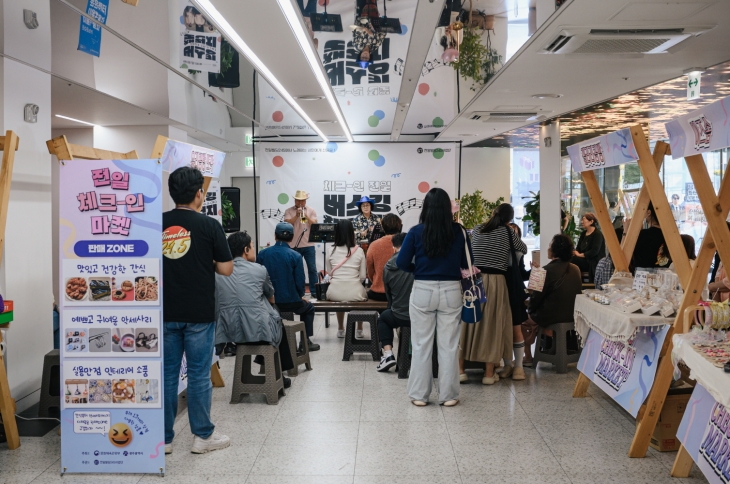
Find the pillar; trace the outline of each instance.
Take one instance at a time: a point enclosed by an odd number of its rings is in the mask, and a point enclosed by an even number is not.
[[[540,236],[541,264],[544,265],[547,261],[547,249],[552,238],[555,234],[560,233],[561,215],[560,201],[561,153],[560,133],[559,120],[553,120],[551,123],[540,127],[540,200]]]

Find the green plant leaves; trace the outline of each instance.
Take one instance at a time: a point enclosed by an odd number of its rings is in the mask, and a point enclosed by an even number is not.
[[[465,194],[459,200],[459,213],[461,222],[465,227],[470,229],[486,222],[491,215],[494,209],[499,205],[504,202],[504,198],[500,197],[497,201],[491,202],[483,198],[480,189],[471,194]]]

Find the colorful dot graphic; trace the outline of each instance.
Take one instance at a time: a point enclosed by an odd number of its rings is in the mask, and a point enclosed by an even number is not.
[[[433,126],[439,128],[440,128],[444,126],[444,121],[443,119],[439,117],[435,117],[432,122]]]
[[[274,122],[280,122],[283,120],[284,116],[282,112],[280,111],[276,111],[272,114],[272,118]]]
[[[406,25],[402,24],[401,25],[401,31],[400,35],[406,35],[408,31],[408,27]]]
[[[443,158],[444,154],[444,150],[440,148],[436,148],[432,153],[434,158],[439,159]]]
[[[425,95],[429,92],[430,88],[430,86],[426,83],[420,83],[418,86],[418,90],[419,94],[424,95]]]
[[[338,144],[335,142],[328,142],[326,146],[326,151],[333,153],[337,151],[338,149]]]
[[[272,161],[272,163],[275,167],[279,167],[283,166],[284,162],[284,161],[283,157],[279,156],[275,156]]]
[[[430,186],[429,183],[425,182],[420,182],[418,186],[418,190],[422,193],[426,193],[430,190]]]
[[[288,204],[289,200],[289,196],[285,193],[280,193],[277,199],[280,204],[284,205]]]
[[[379,123],[380,120],[384,119],[385,115],[384,111],[380,110],[376,110],[368,119],[368,122],[369,126],[373,127],[377,127]]]
[[[380,167],[382,167],[385,163],[385,159],[382,155],[381,156],[377,150],[370,150],[368,154],[368,158],[372,161],[374,162],[375,166]]]

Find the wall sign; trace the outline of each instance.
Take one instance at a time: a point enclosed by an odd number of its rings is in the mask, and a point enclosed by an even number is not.
[[[618,131],[601,136],[567,147],[574,171],[580,172],[599,169],[637,161],[639,158],[629,129],[623,129]]]
[[[694,100],[700,98],[701,78],[701,73],[697,72],[693,72],[688,74],[687,90],[687,100]]]
[[[100,55],[100,47],[102,35],[102,27],[85,17],[81,16],[80,25],[79,41],[77,50],[99,57]],[[88,0],[86,14],[105,25],[107,17],[109,5],[109,0]]]
[[[225,158],[226,153],[174,140],[168,140],[165,146],[161,160],[163,171],[172,172],[183,166],[190,166],[198,169],[206,176],[214,178],[218,178]]]
[[[222,39],[220,34],[215,28],[197,8],[188,1],[178,2],[182,10],[180,20],[180,49],[181,69],[219,73],[220,69],[221,43]]]
[[[160,238],[162,214],[161,165],[158,160],[73,160],[61,165],[59,185],[59,220],[60,284],[63,289],[61,305],[61,384],[62,472],[78,473],[164,473],[164,433],[161,313],[162,309],[161,252]]]
[[[728,112],[730,112],[730,97],[726,97],[687,114],[679,117],[665,124],[665,127],[670,138],[670,143],[673,159],[684,157],[724,148],[730,146],[730,123],[728,123]]]

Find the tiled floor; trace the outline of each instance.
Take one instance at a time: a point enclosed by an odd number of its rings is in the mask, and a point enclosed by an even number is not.
[[[706,482],[695,466],[690,479],[674,480],[668,475],[676,453],[659,453],[651,450],[645,459],[628,459],[627,455],[635,423],[597,388],[592,386],[586,399],[573,399],[571,395],[577,372],[574,367],[567,375],[556,375],[551,366],[542,364],[537,371],[527,369],[528,379],[522,382],[502,381],[491,387],[481,385],[481,373],[471,373],[471,383],[462,385],[461,404],[451,409],[432,404],[422,409],[411,405],[406,393],[406,380],[398,380],[394,373],[379,374],[369,356],[357,354],[352,362],[341,362],[343,341],[336,338],[336,328],[324,329],[323,318],[318,317],[315,338],[323,350],[312,354],[313,372],[302,371],[278,406],[266,405],[262,396],[245,397],[239,405],[229,405],[233,358],[221,362],[228,387],[214,390],[212,414],[219,430],[231,436],[231,448],[199,456],[188,452],[192,441],[185,411],[178,418],[174,453],[168,457],[166,477],[132,475],[59,477],[60,439],[55,430],[42,438],[24,438],[20,449],[8,452],[6,444],[0,444],[0,483],[92,482],[117,483],[157,482],[196,483],[206,480],[220,484],[235,483],[268,484],[354,484],[377,483],[401,484],[516,483],[666,483],[685,484]]]

